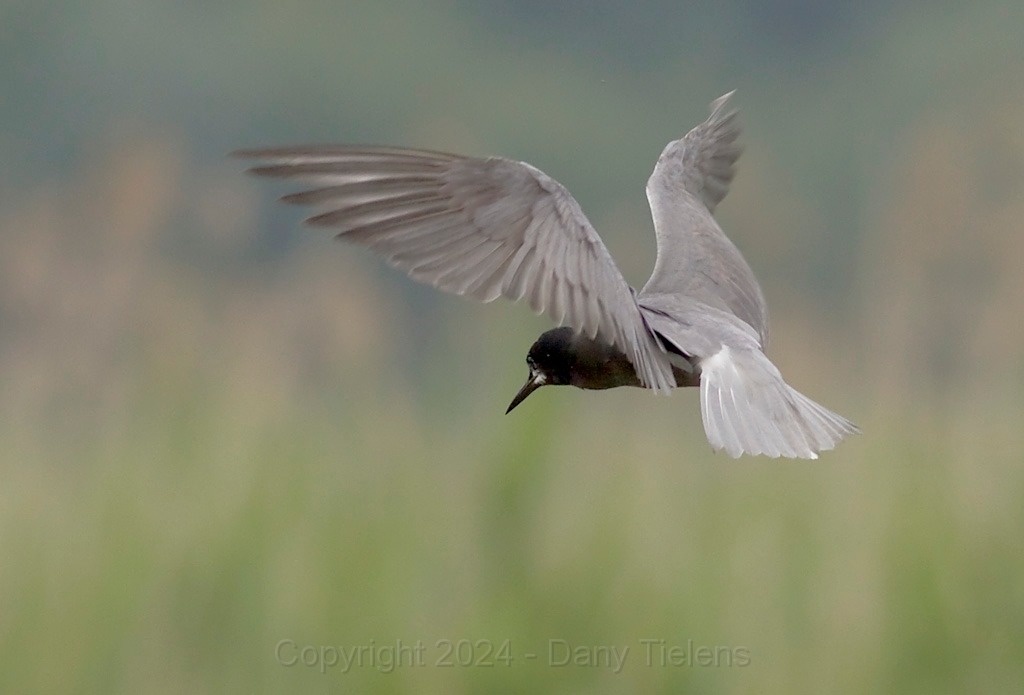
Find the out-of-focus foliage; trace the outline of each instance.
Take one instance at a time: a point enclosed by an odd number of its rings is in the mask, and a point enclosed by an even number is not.
[[[573,2],[186,3],[180,2],[10,2],[0,14],[0,158],[0,692],[241,692],[1018,692],[1024,683],[1024,333],[1024,128],[1024,5],[996,0],[964,5],[864,3],[847,8],[812,2],[589,3]],[[642,186],[662,146],[703,118],[708,101],[735,87],[747,129],[739,176],[718,215],[763,282],[774,315],[771,354],[793,385],[859,423],[866,433],[817,462],[735,461],[709,453],[693,391],[659,399],[634,389],[600,393],[545,388],[507,418],[501,413],[525,375],[524,352],[546,324],[515,305],[478,306],[421,289],[361,251],[297,229],[297,213],[271,204],[278,189],[243,177],[224,153],[237,147],[326,140],[387,142],[527,159],[574,191],[632,283],[642,284],[655,252]],[[425,667],[328,669],[279,665],[273,650],[282,639],[319,648],[424,643]],[[641,639],[749,649],[750,666],[647,666]],[[435,668],[439,639],[511,641],[512,666]],[[547,665],[548,640],[631,648],[624,669]]]

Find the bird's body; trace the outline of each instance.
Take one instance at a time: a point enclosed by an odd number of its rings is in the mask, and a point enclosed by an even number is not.
[[[714,102],[708,120],[665,148],[646,187],[659,245],[654,273],[639,293],[630,288],[574,198],[558,182],[528,164],[499,158],[480,159],[435,152],[396,148],[335,146],[246,151],[237,154],[266,161],[254,174],[298,180],[315,188],[283,198],[288,202],[321,206],[325,211],[307,221],[310,225],[340,228],[339,238],[366,245],[415,279],[444,290],[490,302],[499,296],[527,300],[535,311],[548,313],[562,327],[544,333],[531,348],[527,358],[531,376],[508,410],[542,385],[571,385],[590,390],[638,385],[664,392],[680,386],[700,386],[703,422],[711,445],[738,457],[741,453],[811,458],[857,430],[853,424],[791,389],[764,353],[768,337],[767,309],[763,294],[749,266],[712,217],[715,208],[727,192],[739,154],[736,113],[726,111],[727,94]]]
[[[547,365],[546,371],[552,375],[550,383],[566,384],[589,390],[601,390],[623,386],[644,387],[633,365],[622,351],[607,343],[592,339],[567,327],[559,327],[548,331],[541,335],[531,348],[529,358],[534,363]],[[699,385],[699,366],[690,362],[684,355],[677,355],[672,368],[673,376],[677,387]]]

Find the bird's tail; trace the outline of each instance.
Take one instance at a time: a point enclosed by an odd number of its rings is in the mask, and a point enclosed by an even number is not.
[[[716,450],[725,449],[733,458],[745,454],[815,459],[819,451],[832,449],[845,436],[860,432],[854,424],[811,400],[786,384],[778,370],[760,350],[738,350],[723,346],[719,352],[701,361],[701,401],[703,422],[708,439]]]

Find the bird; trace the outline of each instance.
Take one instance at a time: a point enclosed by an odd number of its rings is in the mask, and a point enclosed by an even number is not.
[[[445,291],[489,303],[501,296],[526,303],[537,313],[546,313],[558,327],[542,334],[527,352],[528,379],[509,405],[507,414],[543,385],[571,385],[585,390],[635,386],[666,394],[678,387],[699,387],[703,429],[712,448],[737,458],[744,454],[813,459],[859,428],[790,387],[765,352],[769,339],[767,303],[750,266],[712,216],[727,193],[740,155],[738,111],[731,107],[732,91],[711,102],[708,119],[665,146],[645,187],[658,243],[653,273],[639,293],[627,283],[592,224],[566,187],[530,164],[501,157],[476,157],[392,146],[326,145],[240,150],[231,155],[257,162],[247,170],[257,176],[291,180],[307,188],[281,197],[283,202],[314,207],[306,225],[337,230],[337,238],[367,247],[415,280]]]

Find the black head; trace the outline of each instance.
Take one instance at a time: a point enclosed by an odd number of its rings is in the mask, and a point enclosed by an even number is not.
[[[548,331],[541,335],[531,347],[526,359],[529,369],[529,377],[526,383],[517,394],[506,412],[508,413],[534,391],[544,385],[566,385],[571,383],[571,368],[573,361],[572,345],[575,334],[572,328],[563,327]]]

